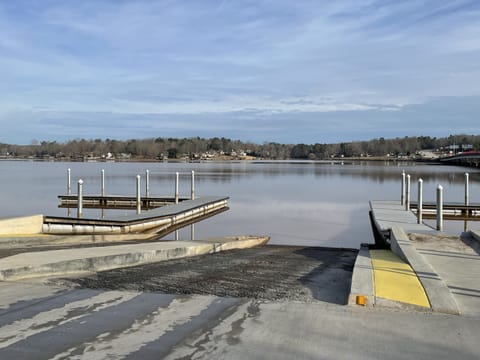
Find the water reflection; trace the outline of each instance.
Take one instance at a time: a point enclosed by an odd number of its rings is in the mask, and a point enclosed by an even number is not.
[[[190,172],[195,169],[196,196],[209,195],[229,196],[230,211],[208,219],[196,225],[195,238],[246,234],[271,235],[271,243],[328,246],[358,247],[359,243],[373,241],[368,216],[368,200],[400,200],[401,170],[412,175],[412,200],[416,199],[416,180],[421,176],[424,181],[424,201],[434,201],[436,185],[443,184],[445,201],[463,201],[464,171],[470,172],[470,186],[471,202],[480,202],[480,174],[478,170],[447,166],[436,166],[412,163],[373,163],[369,162],[337,163],[308,161],[294,162],[226,162],[204,163],[45,163],[0,161],[0,218],[38,213],[53,215],[65,215],[65,209],[58,209],[57,195],[66,193],[66,168],[72,168],[72,189],[75,194],[78,178],[84,179],[84,194],[99,194],[101,190],[101,169],[105,169],[106,193],[110,195],[125,195],[134,196],[136,191],[136,174],[141,174],[143,192],[145,171],[150,170],[150,196],[173,196],[175,172],[180,172],[180,196],[190,196]],[[179,229],[179,238],[190,239],[190,229]],[[91,214],[84,212],[84,216],[101,217],[97,209]],[[112,211],[121,216],[123,211],[108,210],[106,216]],[[460,227],[462,232],[464,224],[459,221]]]

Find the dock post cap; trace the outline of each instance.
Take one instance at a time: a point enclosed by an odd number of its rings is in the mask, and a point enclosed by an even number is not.
[[[442,190],[443,190],[443,186],[439,184],[437,187],[437,189]]]
[[[81,179],[79,179],[78,182],[78,184],[83,184],[84,181]]]

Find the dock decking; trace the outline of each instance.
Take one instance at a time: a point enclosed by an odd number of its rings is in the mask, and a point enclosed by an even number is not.
[[[374,220],[377,227],[381,232],[389,232],[393,226],[401,226],[407,233],[412,232],[422,233],[435,231],[433,229],[423,224],[417,224],[417,218],[413,212],[405,210],[404,206],[401,205],[399,201],[370,201],[370,207],[374,215]]]
[[[98,234],[123,233],[130,233],[152,231],[161,231],[170,227],[188,223],[194,220],[213,213],[226,209],[228,204],[228,197],[206,196],[191,200],[185,200],[177,204],[166,205],[155,209],[138,214],[111,217],[102,219],[95,219],[53,216],[45,216],[42,229],[43,233],[58,234]]]

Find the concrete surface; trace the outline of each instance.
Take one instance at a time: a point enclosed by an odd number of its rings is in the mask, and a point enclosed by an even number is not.
[[[52,283],[84,288],[157,292],[172,294],[194,294],[249,298],[264,300],[292,300],[306,302],[316,302],[321,301],[338,304],[346,304],[349,293],[353,266],[357,251],[352,249],[343,249],[312,247],[268,245],[254,248],[232,250],[218,253],[165,261],[120,269],[106,271],[81,277],[51,279],[48,283]]]
[[[453,295],[445,282],[432,267],[424,257],[417,251],[407,235],[409,233],[426,234],[434,236],[442,233],[434,230],[425,225],[416,223],[416,217],[412,212],[404,210],[398,201],[371,201],[370,203],[375,223],[379,230],[384,231],[389,231],[390,237],[391,250],[412,267],[421,283],[427,295],[432,310],[436,312],[440,312],[452,314],[459,314],[460,310],[456,301]]]
[[[43,220],[43,215],[31,215],[33,216],[18,217],[16,218],[0,219],[0,235],[11,234],[15,235],[30,234],[37,234],[42,232]]]
[[[423,286],[428,298],[433,311],[455,314],[459,314],[460,310],[452,294],[444,281],[432,267],[424,257],[418,252],[406,233],[401,227],[394,226],[391,230],[391,238],[392,250],[412,267]]]
[[[472,237],[476,240],[480,242],[480,230],[471,230],[470,233]]]
[[[28,284],[0,282],[0,358],[5,359],[176,359],[391,359],[450,359],[478,359],[478,335],[480,331],[480,318],[406,311],[386,311],[361,307],[349,307],[322,303],[282,302],[261,301],[242,298],[224,298],[194,295],[178,296],[154,293],[76,289],[68,290]]]
[[[355,305],[357,296],[365,296],[366,300],[366,306],[371,306],[375,305],[374,283],[372,263],[368,246],[362,244],[356,258],[352,275],[351,286],[348,303],[350,305]]]
[[[409,234],[416,249],[427,261],[447,285],[457,304],[461,314],[480,316],[480,244],[471,238],[461,238],[453,236],[431,236],[423,234]]]
[[[19,279],[28,277],[51,276],[66,274],[92,272],[164,260],[217,252],[234,248],[246,248],[264,244],[269,241],[269,237],[256,237],[242,236],[214,240],[194,241],[175,241],[109,246],[90,248],[79,248],[38,252],[23,253],[0,259],[0,280],[8,280]]]
[[[435,230],[423,224],[417,224],[417,217],[410,211],[406,211],[404,206],[401,206],[400,201],[370,201],[370,207],[374,214],[374,220],[379,230],[383,231],[387,231],[395,226],[403,228],[406,233],[414,232],[419,233],[436,231]]]
[[[430,305],[422,285],[411,267],[390,250],[370,250],[370,254],[373,268],[375,297],[403,303],[405,304],[423,307],[430,309]]]

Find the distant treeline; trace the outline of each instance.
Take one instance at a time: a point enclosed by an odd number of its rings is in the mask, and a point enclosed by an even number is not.
[[[246,156],[258,157],[268,159],[324,159],[333,157],[398,156],[407,156],[412,155],[421,150],[430,150],[445,149],[453,145],[472,145],[476,150],[480,149],[480,135],[453,135],[442,138],[423,136],[388,139],[380,138],[367,141],[359,141],[330,144],[282,144],[273,142],[258,144],[225,138],[202,138],[198,137],[190,138],[161,138],[135,139],[122,141],[109,139],[77,139],[62,143],[54,141],[34,141],[29,145],[0,144],[0,157],[7,157],[63,158],[74,159],[87,157],[104,158],[108,156],[117,158],[121,156],[139,159],[158,159],[187,157],[198,158],[206,154],[210,154],[241,157]]]

